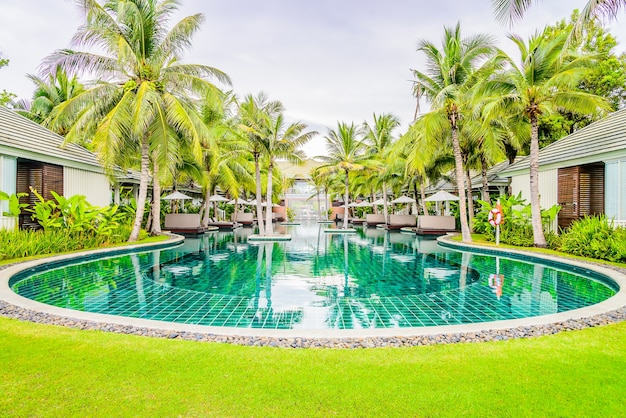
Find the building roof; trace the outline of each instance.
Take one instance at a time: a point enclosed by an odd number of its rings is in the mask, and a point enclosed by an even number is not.
[[[102,169],[95,154],[76,144],[69,143],[65,144],[63,137],[32,121],[5,107],[0,106],[0,154],[10,155],[48,163],[81,168],[87,168],[102,173]]]
[[[600,161],[602,156],[622,151],[626,154],[626,109],[621,109],[555,142],[540,150],[539,155],[539,165],[543,166],[555,164],[564,167]],[[529,157],[526,157],[503,171],[500,175],[509,175],[513,172],[529,170]]]
[[[426,190],[426,194],[431,194],[440,190],[449,191],[457,191],[455,169],[452,169],[436,182],[427,186]],[[508,159],[492,166],[486,173],[489,186],[508,186],[510,181],[508,177],[501,176],[500,173],[509,166]],[[482,174],[477,170],[471,170],[470,172],[472,184],[472,189],[482,189]]]
[[[290,178],[305,179],[310,179],[310,172],[314,169],[323,165],[324,163],[319,162],[313,159],[305,159],[302,165],[297,165],[291,162],[285,161],[278,161],[276,162],[280,170],[285,176]]]
[[[487,171],[486,176],[490,186],[508,186],[510,179],[507,177],[499,174],[504,171],[510,166],[508,159],[498,163],[493,166]],[[482,174],[479,174],[471,178],[473,188],[482,188]],[[516,158],[516,162],[521,160],[521,158]]]

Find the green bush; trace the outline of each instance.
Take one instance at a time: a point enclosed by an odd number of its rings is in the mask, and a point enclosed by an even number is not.
[[[90,235],[71,232],[67,229],[37,230],[24,230],[14,231],[0,230],[0,261],[12,259],[39,255],[60,253],[95,248],[105,245],[119,243],[127,241],[130,234],[131,227],[124,225],[121,229],[111,236],[105,236],[94,234]],[[143,239],[147,236],[147,232],[143,231]]]
[[[581,256],[607,260],[615,262],[626,262],[626,229],[620,227],[615,229],[611,222],[603,215],[598,217],[591,216],[575,221],[567,231],[562,234],[561,241],[561,250],[568,253]]]
[[[503,222],[500,226],[500,242],[507,244],[525,247],[532,247],[534,243],[533,233],[531,219],[531,206],[521,197],[521,192],[516,196],[500,196],[499,198],[503,216]],[[495,228],[488,221],[489,212],[496,206],[496,202],[489,202],[478,200],[482,210],[474,217],[473,226],[474,232],[484,234],[487,240],[491,241],[495,241]],[[548,209],[541,211],[542,221],[548,247],[554,249],[558,248],[560,243],[556,234],[549,229],[560,209],[560,206],[556,205]]]
[[[118,210],[118,206],[98,207],[90,205],[84,196],[77,195],[67,198],[52,192],[54,199],[46,200],[32,188],[31,190],[37,199],[33,208],[26,210],[32,213],[31,217],[41,225],[42,230],[32,231],[22,230],[10,231],[0,230],[0,260],[4,260],[46,254],[58,253],[95,248],[127,241],[130,235],[134,216],[128,216],[130,212],[126,210]],[[147,231],[141,231],[139,239],[147,238]]]
[[[296,216],[296,211],[293,209],[289,207],[287,207],[286,210],[287,219],[289,222],[293,222]]]

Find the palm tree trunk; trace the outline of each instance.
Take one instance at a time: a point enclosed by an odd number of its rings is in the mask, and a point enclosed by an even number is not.
[[[387,183],[383,182],[383,194],[384,214],[384,218],[385,224],[388,224],[388,219],[389,217],[388,213],[387,194],[387,189],[386,184]]]
[[[273,168],[273,162],[271,158],[270,159],[268,173],[266,197],[266,226],[265,224],[266,230],[266,235],[270,236],[273,235],[272,212],[272,192],[273,186],[272,188],[273,172],[272,174]]]
[[[265,231],[263,219],[262,205],[262,195],[261,180],[259,159],[259,155],[255,153],[254,157],[255,161],[255,177],[256,183],[257,217],[257,221],[259,230],[259,234],[263,236],[265,235]]]
[[[349,174],[348,170],[345,170],[345,191],[344,204],[345,206],[344,211],[343,228],[346,229],[348,228],[348,215],[349,193],[349,183],[348,174]]]
[[[326,211],[324,220],[325,219],[327,222],[329,219],[329,210],[331,210],[331,206],[332,204],[333,203],[329,202],[328,195],[328,189],[326,188],[324,189],[325,197]]]
[[[202,220],[202,227],[206,228],[208,225],[210,217],[209,203],[209,198],[211,194],[211,189],[210,185],[207,185],[203,204],[204,208],[204,212]]]
[[[455,162],[455,171],[457,182],[457,187],[459,194],[459,211],[462,236],[462,241],[466,243],[471,243],[472,240],[468,222],[467,215],[465,184],[465,175],[463,167],[463,162],[461,150],[458,138],[458,133],[457,129],[454,125],[452,128],[452,136],[453,150]]]
[[[424,215],[428,215],[425,198],[426,200],[425,191],[425,183],[423,178],[420,178],[420,189],[421,203],[423,214]]]
[[[482,194],[481,199],[486,202],[490,202],[490,197],[488,187],[489,187],[488,183],[487,172],[487,163],[485,158],[481,156],[481,164],[482,190]]]
[[[547,245],[543,231],[542,225],[539,186],[539,176],[538,172],[539,158],[538,129],[538,125],[537,116],[533,114],[531,117],[531,137],[529,161],[530,163],[530,181],[531,215],[534,241],[534,246],[541,248],[545,248]]]
[[[151,235],[160,235],[162,231],[161,232],[160,216],[161,208],[160,202],[161,188],[159,178],[159,168],[157,160],[157,153],[155,150],[153,153],[153,189],[152,196],[153,194],[152,209],[152,218]]]
[[[136,206],[136,213],[131,233],[128,241],[131,242],[137,241],[141,228],[145,208],[149,177],[149,144],[147,135],[143,135],[141,139],[140,150],[141,148],[141,161],[140,180],[139,191]]]
[[[472,225],[474,214],[473,196],[472,191],[472,185],[471,178],[469,170],[467,170],[466,175],[467,189],[468,197],[467,195],[468,201],[468,214],[469,226],[471,232],[473,230]]]

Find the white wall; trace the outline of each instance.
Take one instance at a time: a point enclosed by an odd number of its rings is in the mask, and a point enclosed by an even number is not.
[[[547,209],[558,203],[558,168],[543,170],[539,170],[539,184],[540,202],[542,209]],[[529,173],[511,177],[511,187],[513,195],[517,195],[521,190],[522,194],[522,198],[525,199],[527,204],[530,204],[530,177]],[[557,230],[558,223],[556,219],[552,227],[553,232]]]
[[[547,170],[539,171],[539,185],[540,201],[542,209],[546,209],[558,203],[558,169]],[[512,177],[511,186],[513,194],[517,195],[521,190],[522,194],[522,198],[525,199],[528,204],[530,203],[530,183],[529,174],[528,173]]]
[[[112,202],[112,195],[110,183],[108,179],[104,174],[87,171],[68,167],[64,167],[64,196],[69,197],[76,195],[82,195],[86,196],[86,200],[92,205],[97,206],[109,206]]]
[[[15,157],[0,155],[0,190],[10,195],[16,193],[17,161]],[[0,201],[0,229],[15,229],[17,219],[13,217],[6,217],[2,215],[3,212],[8,211],[8,202],[4,201]]]

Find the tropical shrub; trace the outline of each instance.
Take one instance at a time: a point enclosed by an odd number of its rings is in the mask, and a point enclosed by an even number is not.
[[[24,208],[29,205],[25,203],[20,203],[19,199],[29,195],[26,193],[19,193],[10,195],[0,190],[0,201],[8,201],[8,211],[3,212],[2,215],[6,216],[15,217],[19,216]]]
[[[503,221],[500,225],[500,242],[512,245],[527,247],[532,247],[534,244],[531,220],[531,207],[521,196],[521,191],[518,195],[504,196],[499,197],[500,204],[503,216]],[[482,209],[474,218],[473,230],[484,235],[488,241],[495,241],[495,229],[488,221],[489,212],[496,206],[496,202],[488,202],[481,200],[477,200]],[[543,226],[549,248],[557,248],[550,245],[559,245],[559,241],[556,234],[549,230],[552,224],[560,210],[560,206],[555,205],[550,208],[541,211]]]
[[[287,206],[286,211],[287,218],[289,222],[293,222],[295,218],[296,214],[296,211],[293,209]]]
[[[578,220],[573,223],[567,231],[562,234],[561,241],[561,250],[568,253],[581,256],[607,260],[615,262],[626,262],[626,229],[622,227],[614,228],[613,223],[603,216],[589,216]]]
[[[52,191],[53,200],[45,200],[36,190],[31,189],[37,200],[32,208],[25,209],[26,204],[19,204],[19,196],[7,198],[17,201],[17,206],[10,204],[10,211],[17,216],[24,210],[31,212],[31,218],[41,225],[42,229],[35,231],[18,230],[14,231],[6,231],[0,230],[0,260],[18,258],[43,254],[59,253],[93,248],[127,241],[131,233],[134,216],[129,216],[134,210],[131,205],[124,210],[118,210],[118,206],[98,207],[90,205],[84,196],[78,195],[66,198]],[[140,234],[140,239],[144,239],[148,234],[144,230]]]

